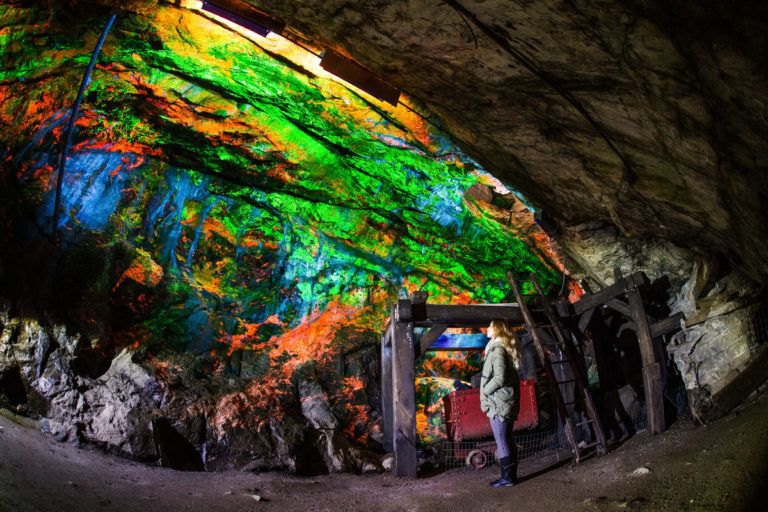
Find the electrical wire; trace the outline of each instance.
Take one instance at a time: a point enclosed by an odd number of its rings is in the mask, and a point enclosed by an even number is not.
[[[116,18],[117,14],[112,14],[108,20],[94,49],[88,66],[83,77],[79,91],[71,113],[65,137],[65,142],[61,154],[56,186],[56,191],[54,205],[52,224],[51,236],[55,243],[57,238],[59,209],[67,156],[71,142],[72,134],[75,123],[83,96],[89,82],[90,76],[107,35],[113,23]]]

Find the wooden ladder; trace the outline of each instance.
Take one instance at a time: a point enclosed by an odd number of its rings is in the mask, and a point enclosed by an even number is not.
[[[507,276],[523,316],[527,329],[531,334],[541,363],[547,376],[547,380],[575,461],[578,462],[591,453],[593,448],[599,454],[607,453],[607,442],[595,406],[586,384],[586,377],[577,358],[581,357],[564,331],[551,303],[544,294],[533,273],[530,277],[546,319],[543,323],[537,323],[524,300],[513,274],[508,272]],[[567,406],[582,404],[586,418],[584,421],[574,423],[569,414]],[[589,443],[578,442],[575,437],[574,428],[587,427],[592,435]],[[573,377],[567,377],[563,380],[558,380],[552,368],[560,365],[568,365],[572,372]],[[576,393],[573,399],[565,399],[561,385],[576,384]],[[545,347],[550,347],[556,350],[546,350]]]

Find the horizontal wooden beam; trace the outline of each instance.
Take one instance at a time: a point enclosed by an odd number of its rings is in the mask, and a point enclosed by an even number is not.
[[[681,320],[685,317],[681,312],[674,315],[655,322],[649,326],[651,338],[656,338],[673,331],[681,327]],[[637,332],[637,328],[634,322],[629,322],[628,327]],[[649,316],[649,320],[652,322],[653,318]]]
[[[429,326],[441,324],[449,326],[487,326],[493,319],[504,319],[515,325],[522,325],[524,321],[518,305],[514,304],[448,305],[426,304],[426,319],[414,322],[416,326]],[[398,304],[398,322],[408,322],[413,320],[408,301],[400,300]]]
[[[655,338],[681,327],[681,322],[684,318],[683,313],[679,313],[658,321],[650,325],[651,338]]]
[[[575,314],[580,314],[594,307],[600,306],[604,304],[609,300],[617,297],[625,293],[629,289],[645,283],[647,279],[643,272],[636,272],[630,276],[622,279],[614,284],[603,289],[593,294],[584,296],[578,301],[573,304]]]
[[[245,2],[234,0],[214,0],[203,2],[203,10],[224,18],[266,37],[263,28],[281,35],[285,28],[285,23],[275,19],[266,13],[262,12]]]

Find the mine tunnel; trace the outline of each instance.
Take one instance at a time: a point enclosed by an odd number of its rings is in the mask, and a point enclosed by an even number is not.
[[[762,510],[768,455],[768,303],[765,286],[768,271],[768,3],[756,0],[369,1],[305,0],[0,0],[0,511],[302,510]],[[515,343],[514,415],[508,419],[512,455],[505,455],[484,405],[485,369],[497,338],[501,319]],[[517,473],[507,486],[504,473],[511,456]]]

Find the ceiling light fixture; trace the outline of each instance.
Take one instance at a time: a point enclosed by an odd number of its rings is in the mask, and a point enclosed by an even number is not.
[[[380,100],[385,101],[397,107],[400,94],[399,90],[386,82],[378,76],[365,68],[356,62],[332,50],[328,50],[323,54],[320,65],[323,69],[353,85]]]
[[[285,24],[255,9],[249,5],[238,1],[224,0],[216,0],[215,2],[203,1],[202,10],[225,19],[257,34],[266,38],[270,31],[280,35],[285,28]]]

